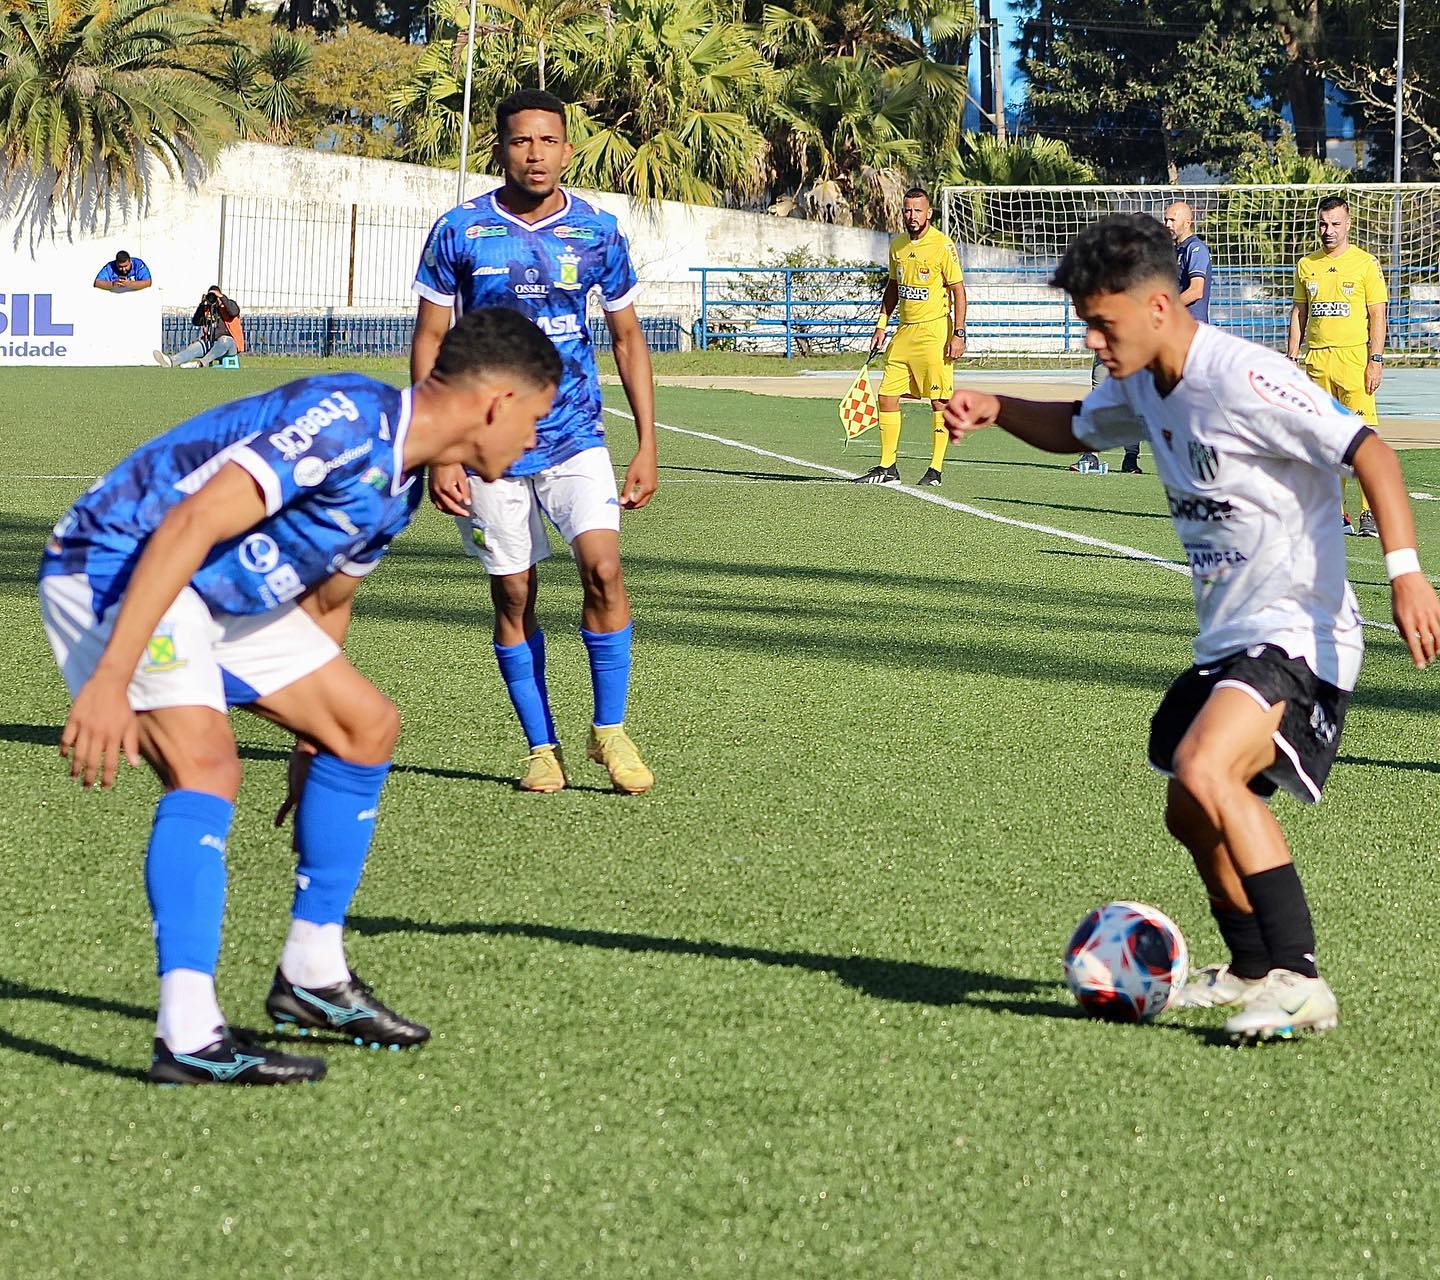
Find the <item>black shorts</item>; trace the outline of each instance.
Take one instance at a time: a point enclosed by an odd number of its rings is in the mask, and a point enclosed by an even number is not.
[[[1267,710],[1281,700],[1286,704],[1276,735],[1277,759],[1273,765],[1250,781],[1250,790],[1267,799],[1280,787],[1303,802],[1316,802],[1336,757],[1350,694],[1320,679],[1303,660],[1291,658],[1274,644],[1254,647],[1201,666],[1193,666],[1172,684],[1152,719],[1148,751],[1149,763],[1159,772],[1173,777],[1173,753],[1216,687],[1239,687]]]

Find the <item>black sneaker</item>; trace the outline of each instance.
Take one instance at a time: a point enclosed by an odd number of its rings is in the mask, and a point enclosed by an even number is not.
[[[1362,537],[1379,538],[1378,527],[1372,512],[1366,508],[1360,514],[1356,531],[1356,536]]]
[[[1132,462],[1127,461],[1122,463],[1121,474],[1145,474],[1137,461]]]
[[[276,1031],[297,1030],[301,1035],[322,1031],[345,1035],[358,1045],[395,1050],[421,1044],[430,1038],[430,1029],[399,1016],[377,999],[369,986],[352,971],[346,982],[322,988],[305,988],[289,983],[278,968],[265,1005],[267,1012],[275,1021]]]
[[[921,487],[940,487],[942,484],[942,472],[932,467],[927,470],[917,483]]]
[[[897,465],[892,464],[888,467],[877,465],[864,474],[855,478],[854,483],[877,484],[899,484],[901,480]]]
[[[259,1044],[246,1032],[226,1027],[219,1041],[193,1053],[174,1054],[160,1038],[155,1039],[148,1077],[152,1082],[168,1085],[238,1084],[243,1085],[281,1085],[311,1083],[322,1079],[327,1072],[324,1060],[291,1055]]]

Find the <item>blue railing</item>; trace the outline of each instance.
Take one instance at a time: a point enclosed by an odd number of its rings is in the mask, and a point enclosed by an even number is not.
[[[883,268],[770,268],[700,267],[700,310],[694,336],[700,350],[718,344],[782,346],[786,357],[864,346],[872,334],[885,279]],[[1048,287],[1051,266],[967,267],[967,333],[971,350],[1079,353],[1084,350],[1084,330],[1064,294]],[[1283,349],[1288,336],[1293,270],[1285,267],[1221,268],[1215,270],[1209,312],[1211,324],[1266,346]],[[1403,267],[1389,276],[1392,292],[1387,319],[1388,351],[1440,354],[1440,298],[1414,298],[1413,285],[1433,283],[1432,272]]]
[[[341,313],[278,314],[262,312],[242,314],[248,354],[328,357],[357,355],[364,356],[404,357],[409,353],[414,321],[411,315],[364,316]],[[682,327],[678,317],[644,317],[640,321],[652,351],[679,351]],[[162,341],[166,350],[173,353],[195,340],[198,334],[189,314],[177,313],[163,316]],[[602,317],[589,321],[591,339],[597,351],[608,352],[612,347],[610,331]]]

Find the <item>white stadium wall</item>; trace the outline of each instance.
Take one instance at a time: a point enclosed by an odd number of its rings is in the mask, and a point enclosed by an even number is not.
[[[262,144],[239,143],[227,148],[204,181],[192,187],[160,176],[144,211],[115,216],[101,233],[68,238],[62,233],[28,248],[22,228],[0,271],[0,363],[128,363],[146,360],[159,338],[160,309],[191,311],[207,287],[217,282],[249,310],[396,312],[413,308],[409,286],[426,231],[434,219],[455,203],[456,175],[453,171]],[[661,202],[646,204],[612,193],[584,193],[622,222],[644,290],[637,308],[644,314],[676,315],[687,333],[699,309],[699,283],[692,267],[754,265],[794,249],[847,261],[885,262],[887,233],[753,213]],[[94,275],[121,247],[148,264],[155,283],[151,290],[115,299],[91,288]],[[13,294],[27,295],[21,330],[42,296],[52,319],[41,328],[73,328],[73,334],[20,334],[8,318]],[[495,178],[470,177],[467,197],[495,186]],[[50,355],[31,353],[49,342]]]

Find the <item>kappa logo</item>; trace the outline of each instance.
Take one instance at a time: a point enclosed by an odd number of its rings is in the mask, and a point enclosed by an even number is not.
[[[1220,457],[1217,450],[1212,446],[1204,445],[1197,441],[1191,441],[1189,445],[1189,454],[1191,469],[1198,481],[1205,483],[1211,483],[1216,479],[1220,465]]]

